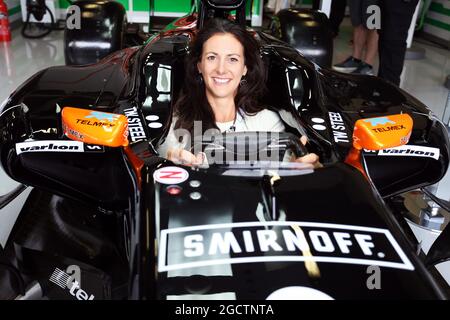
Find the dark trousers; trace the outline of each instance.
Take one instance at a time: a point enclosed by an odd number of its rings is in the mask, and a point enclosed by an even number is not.
[[[334,34],[338,35],[340,25],[344,19],[346,6],[347,4],[347,0],[332,0],[330,14],[330,23]],[[313,8],[314,10],[318,10],[320,5],[320,0],[313,0]]]
[[[398,86],[400,83],[400,78],[403,68],[407,46],[408,31],[418,2],[418,0],[380,0],[381,18],[381,28],[379,31],[379,41],[378,45],[379,51],[379,72],[378,76]]]

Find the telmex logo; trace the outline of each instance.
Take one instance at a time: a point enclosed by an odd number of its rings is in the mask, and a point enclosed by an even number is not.
[[[63,123],[63,128],[65,133],[68,134],[70,134],[79,139],[82,140],[84,139],[84,135],[75,130],[72,129],[68,127],[64,124]]]
[[[104,148],[101,146],[84,144],[83,142],[75,141],[49,140],[44,140],[40,141],[35,141],[19,143],[16,144],[16,151],[17,155],[27,152],[103,152]]]
[[[397,126],[392,126],[377,128],[371,129],[374,131],[379,133],[384,132],[395,131],[402,130],[406,130],[406,127],[403,125],[395,125]]]
[[[104,126],[111,128],[115,126],[115,124],[114,123],[98,121],[94,121],[83,119],[76,119],[76,123],[79,124],[91,126],[100,127],[106,127]]]
[[[73,277],[58,268],[55,269],[51,276],[49,280],[63,289],[68,289],[70,294],[75,297],[79,300],[94,300],[94,295],[91,294],[90,296],[83,290],[80,287],[79,281],[71,278]]]
[[[384,229],[345,225],[303,222],[252,222],[246,223],[208,225],[162,230],[161,235],[158,268],[159,272],[224,264],[267,262],[296,262],[313,261],[318,262],[380,266],[408,270],[414,270],[413,266],[389,231]]]
[[[120,116],[115,114],[93,111],[88,115],[86,116],[82,119],[76,119],[76,123],[78,124],[97,127],[102,127],[111,128],[117,125],[113,122],[117,120]],[[96,119],[100,121],[90,120],[85,120],[87,119]]]
[[[392,131],[396,131],[405,129],[407,128],[403,125],[396,125],[396,122],[391,120],[386,117],[381,117],[377,118],[367,119],[363,121],[366,122],[370,123],[372,127],[376,127],[380,125],[386,127],[377,128],[373,128],[372,130],[379,133]],[[388,124],[392,126],[384,126]]]

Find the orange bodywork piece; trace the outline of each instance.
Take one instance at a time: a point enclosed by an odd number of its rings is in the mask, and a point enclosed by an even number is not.
[[[380,117],[364,119],[358,120],[355,124],[353,135],[353,145],[355,149],[379,150],[396,147],[408,143],[413,127],[413,119],[407,114],[397,114]]]
[[[73,140],[80,141],[90,144],[94,144],[112,147],[128,146],[128,120],[124,115],[118,114],[101,112],[78,108],[68,107],[64,107],[62,111],[62,122],[64,133],[66,136]]]
[[[379,150],[391,148],[407,144],[411,135],[413,127],[413,119],[407,114],[395,114],[397,115],[392,115],[374,118],[361,119],[356,122],[353,133],[353,146],[346,158],[345,162],[350,165],[356,168],[367,178],[367,175],[361,163],[361,153],[362,149],[371,150]]]
[[[142,169],[144,166],[144,162],[134,153],[133,152],[129,146],[124,148],[124,150],[127,156],[130,161],[137,178],[138,182],[138,187],[140,191],[142,184]]]

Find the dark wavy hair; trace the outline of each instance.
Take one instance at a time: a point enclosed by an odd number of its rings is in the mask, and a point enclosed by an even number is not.
[[[213,111],[206,97],[206,89],[197,68],[197,63],[201,60],[203,45],[208,39],[217,34],[226,33],[232,34],[244,47],[244,62],[247,68],[247,72],[244,78],[246,81],[240,84],[235,99],[236,108],[242,110],[247,114],[255,114],[264,108],[258,105],[258,101],[265,89],[265,75],[263,62],[260,55],[259,46],[257,42],[251,34],[243,27],[231,21],[218,18],[213,18],[198,33],[190,46],[190,50],[185,63],[185,75],[184,86],[180,97],[175,105],[175,114],[178,118],[174,127],[187,129],[192,132],[194,121],[202,121],[202,125],[203,131],[213,128],[217,128]]]

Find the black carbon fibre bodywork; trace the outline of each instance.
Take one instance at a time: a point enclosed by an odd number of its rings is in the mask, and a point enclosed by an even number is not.
[[[143,46],[117,51],[94,65],[73,67],[52,67],[35,74],[10,96],[0,111],[0,158],[3,169],[12,179],[34,187],[17,220],[2,254],[23,276],[27,284],[37,281],[43,289],[45,297],[52,299],[153,299],[213,297],[220,294],[223,299],[264,299],[280,289],[293,286],[313,288],[335,299],[447,298],[444,290],[415,253],[415,247],[382,198],[439,181],[446,172],[449,161],[449,143],[444,127],[425,106],[405,92],[377,78],[346,75],[318,67],[282,41],[260,32],[255,33],[267,71],[267,94],[260,102],[294,120],[287,125],[288,131],[298,134],[296,127],[303,127],[311,141],[306,148],[318,154],[325,167],[314,171],[299,171],[291,175],[282,175],[274,184],[267,174],[250,176],[241,170],[238,175],[222,168],[196,169],[178,166],[187,171],[188,179],[176,185],[182,190],[177,196],[168,192],[168,186],[154,180],[154,172],[175,164],[158,156],[154,148],[167,132],[172,116],[172,107],[180,92],[184,77],[184,60],[189,42],[195,34],[195,15],[180,19]],[[22,152],[20,143],[46,141],[67,141],[62,132],[60,111],[67,106],[125,114],[133,128],[129,135],[131,154],[120,148],[88,146],[80,152]],[[439,151],[438,158],[365,154],[365,165],[372,181],[366,180],[360,172],[343,162],[351,145],[352,128],[357,119],[404,112],[414,119],[414,129],[409,145],[429,147]],[[7,299],[17,295],[17,286],[11,274],[0,269],[0,297]],[[372,290],[367,286],[367,268],[372,265],[379,266],[382,276],[382,289]],[[78,288],[57,285],[54,273],[78,280]],[[313,266],[305,262],[305,257],[312,257]],[[302,233],[308,246],[300,243]]]

